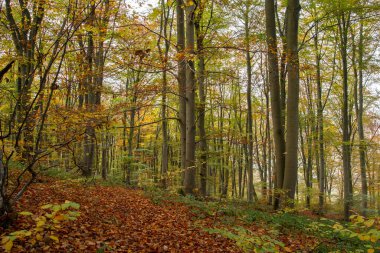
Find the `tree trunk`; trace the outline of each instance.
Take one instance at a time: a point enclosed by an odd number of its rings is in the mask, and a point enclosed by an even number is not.
[[[182,176],[184,181],[184,177],[186,169],[186,71],[185,46],[185,28],[184,5],[183,0],[177,0],[177,5],[176,9],[177,15],[177,49],[179,57],[178,58],[178,71],[179,109],[180,135],[180,141],[181,149],[180,153],[181,165]]]
[[[357,120],[357,124],[359,139],[359,155],[360,165],[361,183],[362,205],[362,214],[366,216],[366,210],[368,207],[368,190],[366,162],[366,154],[367,150],[364,132],[363,121],[363,67],[364,69],[363,60],[364,47],[363,40],[364,39],[363,32],[363,22],[361,19],[359,29],[358,55],[358,69],[356,65],[356,60],[355,47],[353,50],[353,62],[356,80],[356,84],[354,92],[355,104],[355,109]]]
[[[347,54],[348,38],[348,30],[350,23],[350,14],[341,13],[338,19],[338,24],[340,40],[340,50],[342,62],[343,80],[343,86],[342,84],[343,92],[342,119],[342,132],[343,130],[342,141],[343,175],[344,181],[343,185],[344,193],[344,214],[345,220],[349,220],[350,213],[350,209],[352,205],[352,185],[350,149],[349,117],[348,95],[348,58]]]
[[[280,202],[280,196],[278,191],[282,189],[284,176],[285,154],[285,147],[284,132],[282,127],[281,110],[281,100],[279,78],[277,47],[276,29],[274,0],[266,0],[265,3],[266,25],[268,64],[268,78],[270,87],[271,103],[272,117],[273,133],[275,157],[275,193],[274,208],[278,209]]]
[[[290,201],[294,201],[295,190],[297,182],[298,166],[298,143],[299,111],[298,107],[299,103],[299,70],[298,47],[298,24],[300,8],[299,0],[289,0],[287,8],[287,44],[288,88],[287,104],[286,141],[286,148],[285,165],[283,189],[285,190]]]
[[[196,147],[195,138],[196,134],[195,109],[195,69],[193,57],[194,53],[195,31],[194,23],[195,5],[190,0],[186,8],[186,46],[187,52],[186,52],[189,57],[187,57],[186,75],[186,145],[186,165],[184,185],[184,189],[186,194],[194,194],[194,190],[196,187],[196,182],[195,153]]]
[[[105,180],[107,179],[109,168],[109,156],[110,142],[109,133],[107,129],[105,133],[103,133],[102,156],[102,170],[101,168],[102,175],[102,179]]]
[[[198,13],[196,22],[195,23],[195,27],[197,42],[198,69],[198,78],[199,98],[198,115],[199,141],[199,146],[201,154],[200,157],[200,192],[202,196],[206,196],[207,190],[207,145],[205,125],[205,114],[206,98],[205,75],[205,59],[203,49],[203,45],[204,35],[201,30],[200,23],[203,13],[201,8]]]
[[[364,133],[363,120],[363,114],[364,110],[363,101],[364,96],[363,95],[363,72],[364,66],[363,62],[364,46],[363,37],[364,39],[363,30],[363,20],[361,20],[360,23],[359,51],[359,71],[358,104],[358,128],[360,145],[359,147],[360,151],[359,156],[360,154],[360,160],[361,178],[362,204],[363,212],[364,216],[368,207],[368,193],[367,172],[367,168],[366,159],[367,149],[365,137]]]
[[[247,108],[248,106],[247,115],[247,126],[246,131],[248,138],[248,146],[247,163],[248,181],[247,194],[248,202],[253,202],[253,201],[255,195],[255,201],[257,201],[257,197],[255,191],[253,183],[253,130],[252,107],[252,67],[250,51],[249,38],[250,34],[249,23],[249,11],[250,9],[248,1],[246,4],[244,24],[245,22],[245,32],[246,54],[247,81]]]
[[[161,19],[160,36],[157,43],[162,63],[163,68],[162,73],[162,104],[161,108],[162,128],[162,155],[161,178],[161,184],[163,188],[167,188],[167,178],[169,161],[168,154],[169,156],[168,143],[168,132],[167,109],[167,61],[170,48],[170,36],[168,36],[168,26],[170,12],[170,8],[168,4],[163,0],[161,2]],[[162,52],[161,45],[161,38],[164,38],[164,52]],[[171,36],[171,31],[169,33]]]
[[[318,153],[319,157],[317,158],[319,162],[319,172],[318,170],[319,178],[319,212],[323,214],[324,208],[325,197],[326,187],[325,182],[326,178],[325,165],[324,142],[324,131],[323,111],[322,90],[321,67],[320,65],[321,57],[318,44],[319,42],[318,38],[319,32],[319,25],[317,20],[315,24],[314,48],[315,52],[316,70],[317,94],[317,130],[318,138],[317,136],[318,142]]]
[[[11,211],[11,206],[8,199],[6,194],[8,177],[8,171],[6,166],[4,166],[3,159],[3,150],[1,150],[0,153],[0,218],[2,218],[4,214],[5,215]],[[5,227],[3,226],[5,225],[0,223],[0,226]]]
[[[87,68],[85,73],[86,77],[85,79],[86,85],[86,92],[85,100],[86,110],[92,114],[95,110],[96,98],[96,94],[94,84],[95,84],[94,67],[94,49],[95,51],[93,31],[87,31],[87,42],[86,63]],[[91,121],[87,122],[84,143],[83,166],[83,175],[88,177],[92,176],[94,163],[96,138],[95,133],[95,127]],[[95,4],[90,5],[90,17],[88,21],[88,24],[93,26],[95,21]]]
[[[136,104],[135,106],[136,100],[136,94],[134,94],[132,107],[130,113],[130,118],[129,133],[128,137],[127,154],[126,171],[126,175],[125,182],[128,187],[132,184],[131,180],[132,174],[133,148],[133,141],[135,126]],[[132,92],[135,93],[135,91]]]
[[[162,106],[161,110],[162,118],[162,136],[163,140],[162,147],[162,187],[165,188],[167,187],[168,161],[168,133],[167,112],[167,104],[166,106],[167,100],[166,94],[167,90],[167,75],[165,69],[163,72],[163,79],[162,100]]]

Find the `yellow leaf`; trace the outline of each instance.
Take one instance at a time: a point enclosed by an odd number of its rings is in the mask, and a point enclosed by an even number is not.
[[[287,252],[292,252],[292,250],[288,247],[284,247],[284,250]]]
[[[49,238],[50,238],[56,242],[60,242],[59,241],[58,237],[54,236],[55,235],[50,235]]]
[[[364,222],[364,218],[362,216],[358,216],[357,219],[358,224],[359,223],[363,223]]]
[[[2,239],[2,243],[3,245],[9,241],[10,239],[8,236],[4,236]]]
[[[366,241],[370,241],[370,236],[368,235],[366,235],[362,238]]]
[[[37,232],[42,232],[45,230],[41,227],[36,227],[34,230]]]
[[[43,239],[42,235],[41,234],[37,234],[36,237],[36,238],[38,241],[42,241]]]
[[[373,219],[371,219],[364,222],[364,224],[368,227],[370,227],[374,224],[375,220]]]
[[[368,249],[367,252],[370,253],[374,253],[376,251],[373,249]]]
[[[5,252],[10,252],[13,246],[13,241],[9,240],[4,246],[4,249],[7,251]]]
[[[37,228],[40,227],[44,226],[45,225],[45,221],[43,220],[39,220],[37,223]]]
[[[361,234],[358,236],[361,241],[369,241],[370,240],[370,236],[368,235]]]

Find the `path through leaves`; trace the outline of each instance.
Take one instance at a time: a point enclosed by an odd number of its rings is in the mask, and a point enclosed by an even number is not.
[[[12,252],[236,252],[240,251],[232,241],[215,234],[210,234],[195,226],[192,220],[192,215],[188,208],[179,204],[174,204],[167,207],[155,205],[138,190],[129,190],[122,187],[87,186],[71,181],[58,181],[51,179],[44,179],[43,182],[33,184],[17,207],[17,211],[28,211],[34,213],[40,212],[40,206],[49,203],[63,203],[66,199],[79,203],[81,215],[77,220],[63,225],[56,233],[59,238],[58,244],[48,240],[43,240],[32,246],[26,242],[19,241],[15,243]],[[27,222],[26,217],[19,216],[14,225],[9,228],[9,232],[22,229],[30,229],[31,224]]]

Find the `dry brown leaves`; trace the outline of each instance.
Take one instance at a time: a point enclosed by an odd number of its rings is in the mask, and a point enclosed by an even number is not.
[[[84,186],[76,182],[64,181],[59,181],[44,178],[43,182],[33,184],[22,199],[17,207],[17,211],[28,211],[34,213],[40,212],[40,206],[49,203],[63,203],[66,199],[79,203],[81,215],[78,220],[63,224],[61,228],[55,232],[59,238],[59,243],[48,241],[43,241],[33,246],[21,241],[16,241],[12,252],[95,252],[100,249],[100,252],[240,252],[233,242],[215,234],[209,234],[194,226],[191,213],[187,207],[175,203],[169,206],[156,206],[139,191],[126,189],[122,187]],[[25,217],[19,216],[16,222],[5,233],[23,229],[30,229],[31,223],[27,221]]]

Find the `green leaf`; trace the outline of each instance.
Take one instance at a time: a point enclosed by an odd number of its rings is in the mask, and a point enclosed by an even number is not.
[[[59,205],[53,205],[51,209],[55,212],[57,212],[61,210],[61,205],[57,204]]]
[[[69,211],[68,214],[69,216],[73,216],[76,217],[80,216],[80,212],[74,211]]]
[[[26,230],[18,230],[20,231],[16,231],[9,234],[9,235],[17,237],[23,237],[31,235],[31,232]]]
[[[33,213],[25,211],[23,211],[18,213],[21,215],[26,216],[32,216],[33,214]]]
[[[65,202],[65,203],[61,205],[62,210],[64,210],[68,209],[71,205],[71,203],[69,202]]]
[[[71,207],[75,209],[79,209],[80,208],[80,204],[73,202],[71,202]]]
[[[50,204],[46,204],[46,205],[41,206],[41,209],[48,209],[52,207],[54,205]]]

